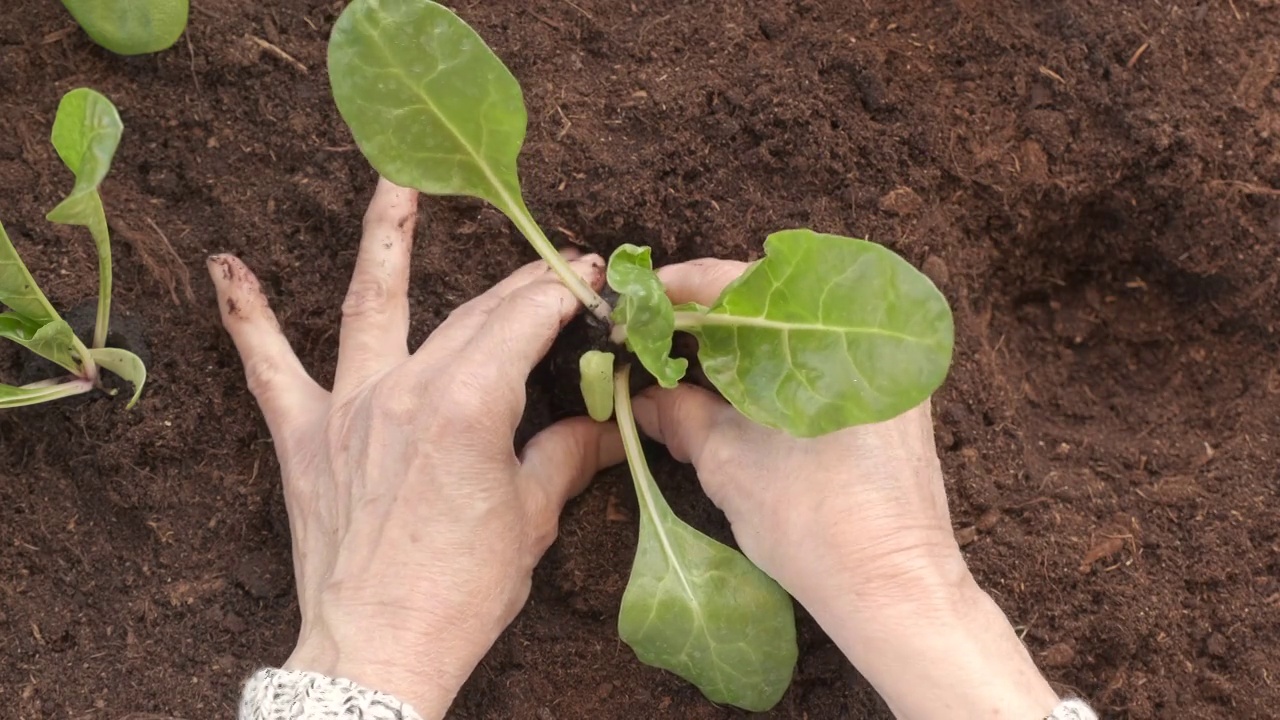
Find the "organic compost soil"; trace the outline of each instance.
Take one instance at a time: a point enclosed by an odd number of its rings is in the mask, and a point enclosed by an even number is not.
[[[457,7],[521,78],[529,108],[529,138],[520,164],[529,204],[548,232],[606,251],[623,242],[652,245],[659,263],[709,256],[753,259],[770,230],[801,226],[879,240],[922,267],[953,302],[958,329],[955,367],[934,408],[957,534],[978,579],[1008,614],[1057,689],[1087,696],[1110,718],[1269,718],[1280,708],[1280,10],[1275,0],[776,2],[549,0],[464,0]],[[0,18],[0,218],[55,304],[66,309],[94,297],[94,252],[86,234],[42,220],[72,182],[46,139],[60,94],[84,84],[106,93],[122,110],[126,136],[103,191],[116,242],[116,308],[146,328],[152,378],[136,411],[108,398],[0,413],[0,714],[17,718],[231,718],[241,681],[258,665],[283,661],[297,632],[288,535],[272,446],[218,317],[203,258],[213,252],[238,252],[259,274],[297,352],[322,382],[333,376],[340,305],[375,176],[354,146],[328,95],[326,37],[344,3],[325,0],[199,0],[180,43],[157,56],[116,57],[91,44],[57,2],[10,0]],[[616,637],[615,618],[636,540],[636,505],[624,471],[605,473],[566,511],[560,538],[538,570],[530,602],[457,698],[455,718],[735,718],[675,677],[641,665]],[[500,213],[471,200],[427,199],[413,266],[413,342],[419,341],[454,308],[534,256]],[[813,623],[801,615],[801,663],[773,718],[888,718],[887,710]],[[654,468],[676,512],[725,540],[726,522],[699,492],[694,474],[654,449]],[[566,388],[536,380],[530,416],[563,411],[550,400]],[[18,349],[3,348],[0,372],[16,380]]]

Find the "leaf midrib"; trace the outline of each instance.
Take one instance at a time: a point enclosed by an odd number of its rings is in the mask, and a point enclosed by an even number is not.
[[[423,101],[426,106],[449,131],[465,150],[496,192],[503,204],[501,209],[513,212],[518,207],[514,199],[493,173],[488,163],[483,160],[476,150],[439,109],[430,96],[412,82],[401,66],[397,64],[385,44],[376,41],[372,44],[378,47],[394,74],[399,76],[407,87]],[[357,15],[357,21],[363,25],[365,31],[376,38],[380,35],[377,30],[371,26],[363,15]],[[371,11],[380,14],[389,21],[391,17],[375,4],[370,2]]]
[[[693,324],[693,331],[698,326],[741,327],[751,327],[782,331],[808,331],[871,335],[896,339],[921,345],[936,345],[937,343],[929,339],[896,332],[879,327],[848,326],[773,320],[766,318],[713,312],[708,314],[694,313],[677,313],[677,315],[701,315]],[[677,327],[681,327],[681,323],[677,322]]]

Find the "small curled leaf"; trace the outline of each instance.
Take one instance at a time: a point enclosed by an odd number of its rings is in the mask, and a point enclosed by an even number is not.
[[[652,269],[651,250],[626,243],[615,250],[609,260],[607,271],[608,285],[621,295],[612,317],[615,324],[626,327],[626,345],[664,388],[673,388],[686,373],[688,364],[687,359],[670,357],[675,326],[674,310],[661,281]]]

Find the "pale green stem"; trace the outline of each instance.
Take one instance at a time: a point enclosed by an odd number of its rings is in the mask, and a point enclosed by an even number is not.
[[[564,284],[585,307],[590,312],[605,323],[611,323],[611,309],[608,303],[587,283],[583,280],[548,239],[534,220],[522,200],[515,199],[509,217],[535,250],[550,266]]]
[[[706,324],[707,313],[690,311],[679,311],[674,313],[676,331],[687,331],[695,329]]]
[[[83,374],[80,376],[91,383],[96,383],[99,375],[99,371],[96,362],[93,358],[91,353],[80,339],[73,334],[73,350],[80,361],[83,369]]]
[[[629,366],[623,365],[616,373],[614,379],[615,417],[623,441],[624,449],[638,498],[648,516],[655,519],[661,517],[661,513],[670,512],[669,507],[660,492],[647,464],[634,416],[630,391]]]
[[[24,389],[41,389],[45,392],[36,393],[19,399],[0,399],[0,408],[8,408],[32,405],[55,400],[88,392],[94,388],[93,382],[85,379],[77,378],[72,380],[53,385],[46,385],[40,382],[23,388]]]
[[[108,226],[100,199],[95,205],[95,216],[89,225],[89,229],[94,239],[98,257],[99,281],[99,294],[92,348],[105,348],[108,333],[112,292],[112,266]]]

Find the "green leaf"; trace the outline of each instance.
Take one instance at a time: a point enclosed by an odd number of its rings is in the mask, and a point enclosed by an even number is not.
[[[133,385],[134,392],[126,408],[132,408],[137,402],[141,394],[146,381],[147,374],[145,366],[139,357],[128,351],[116,348],[97,348],[89,350],[90,354],[98,365],[125,379]]]
[[[519,83],[474,30],[444,6],[423,0],[353,0],[335,23],[328,49],[330,80],[337,107],[363,153],[379,173],[394,183],[435,195],[462,195],[483,198],[509,214],[521,205],[516,161],[525,137],[527,118]]]
[[[385,179],[433,195],[461,195],[484,199],[505,213],[584,306],[603,321],[608,316],[607,306],[569,265],[540,229],[523,201],[516,164],[526,133],[527,115],[519,83],[478,34],[449,9],[428,0],[353,0],[334,24],[327,52],[330,81],[337,107],[364,156]]]
[[[676,324],[698,336],[700,362],[708,378],[736,408],[754,421],[803,437],[817,436],[849,426],[888,420],[923,402],[943,383],[951,360],[954,334],[952,316],[946,300],[929,279],[893,252],[872,242],[802,230],[773,233],[765,242],[766,256],[728,286],[706,315],[681,315]]]
[[[52,222],[88,227],[95,242],[99,268],[99,297],[93,344],[95,348],[104,347],[109,323],[112,285],[111,250],[108,226],[98,189],[109,169],[123,132],[123,125],[116,108],[106,97],[88,88],[80,88],[68,92],[60,102],[54,123],[51,140],[59,156],[76,177],[76,182],[70,194],[46,216]]]
[[[612,317],[614,323],[626,327],[626,345],[664,388],[673,388],[686,373],[688,364],[687,359],[670,357],[675,324],[673,307],[658,276],[652,269],[651,249],[625,244],[616,249],[608,261],[607,282],[620,296]]]
[[[122,136],[123,124],[116,108],[106,97],[89,88],[78,88],[67,93],[60,102],[53,126],[51,140],[60,158],[76,177],[76,183],[71,193],[48,214],[48,219],[59,223],[88,226],[98,220],[102,213],[101,203],[97,196],[97,189],[107,174]]]
[[[88,392],[93,389],[93,385],[89,380],[76,379],[56,384],[41,383],[35,385],[20,387],[0,384],[0,409],[28,406]]]
[[[135,55],[157,52],[172,46],[181,35],[187,25],[189,10],[189,0],[62,0],[64,5],[93,41],[110,51],[122,55]]]
[[[77,375],[82,375],[84,371],[77,356],[78,343],[73,330],[64,320],[57,319],[42,325],[26,317],[13,312],[0,313],[0,338],[8,339],[57,364]]]
[[[580,386],[589,417],[598,422],[607,422],[613,415],[614,406],[613,397],[613,371],[615,357],[613,353],[592,350],[585,353],[580,357]]]
[[[615,378],[615,402],[621,431],[640,506],[640,535],[630,580],[623,597],[618,624],[620,636],[646,664],[671,671],[697,686],[709,700],[753,711],[766,711],[776,704],[789,686],[798,655],[793,608],[790,598],[782,588],[738,552],[706,536],[677,518],[659,491],[646,463],[630,405],[628,374],[624,371]]]
[[[0,226],[0,304],[4,305],[38,325],[42,325],[61,319],[40,289],[22,261],[1,223]]]

